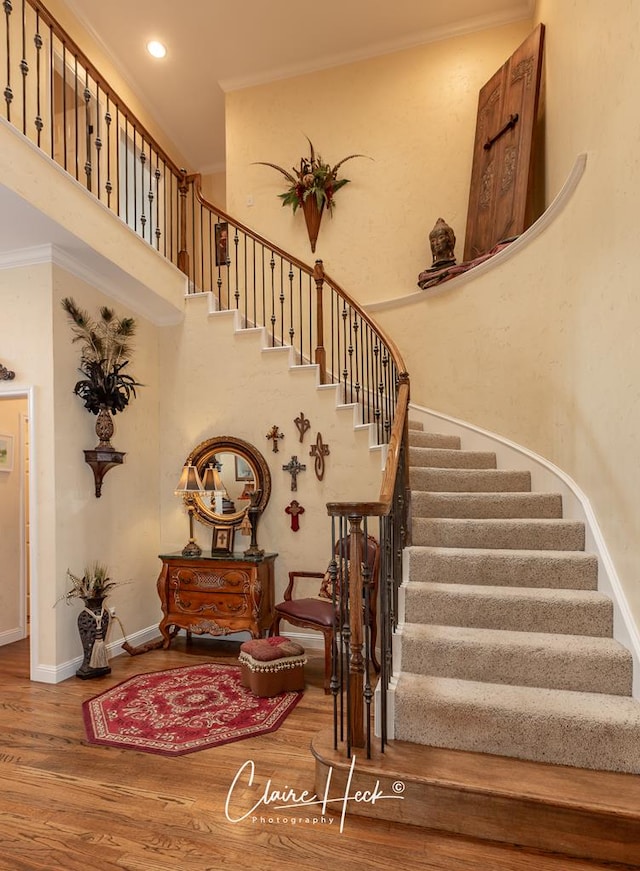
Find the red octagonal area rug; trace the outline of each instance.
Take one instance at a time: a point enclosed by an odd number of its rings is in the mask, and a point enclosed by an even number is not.
[[[119,747],[172,756],[188,753],[275,731],[301,698],[301,692],[285,692],[271,698],[259,698],[240,684],[240,667],[233,665],[205,663],[134,676],[83,703],[83,714],[87,736],[90,743]]]

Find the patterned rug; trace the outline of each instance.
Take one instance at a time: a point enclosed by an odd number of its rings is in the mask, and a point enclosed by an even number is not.
[[[83,703],[83,713],[86,732],[90,743],[124,748],[170,756],[180,755],[275,731],[299,701],[302,693],[286,692],[271,698],[259,698],[240,684],[240,670],[238,666],[212,663],[205,663],[158,672],[137,675]]]

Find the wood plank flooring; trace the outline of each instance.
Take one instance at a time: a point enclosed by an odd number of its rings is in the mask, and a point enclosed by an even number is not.
[[[250,786],[246,769],[229,799],[229,816],[240,816],[254,806],[267,788],[314,791],[314,759],[309,748],[313,735],[330,725],[332,700],[322,692],[322,655],[311,651],[304,697],[276,733],[173,758],[87,744],[82,720],[81,702],[134,674],[205,661],[236,661],[238,645],[199,637],[189,645],[180,637],[169,651],[153,651],[135,658],[124,654],[111,660],[112,675],[93,681],[69,680],[55,686],[29,682],[27,641],[0,647],[0,871],[123,871],[206,871],[255,868],[261,871],[304,871],[346,866],[361,871],[388,867],[397,871],[599,871],[625,866],[571,859],[422,829],[417,827],[347,815],[342,833],[337,818],[332,824],[317,822],[307,811],[279,812],[263,806],[240,822],[229,822],[224,809],[236,773],[251,759],[255,765],[255,780]]]

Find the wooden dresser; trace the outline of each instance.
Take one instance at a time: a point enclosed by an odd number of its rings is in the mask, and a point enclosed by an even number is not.
[[[186,557],[179,553],[160,555],[163,564],[157,584],[163,615],[159,628],[164,640],[163,647],[167,649],[180,628],[192,633],[218,636],[247,630],[255,638],[266,635],[274,617],[274,565],[277,554],[269,553],[257,559],[245,557],[241,554],[205,555],[198,557]]]

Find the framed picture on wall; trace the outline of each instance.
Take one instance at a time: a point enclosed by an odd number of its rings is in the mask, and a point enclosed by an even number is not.
[[[13,469],[13,436],[0,434],[0,472],[11,472]]]
[[[252,469],[248,462],[242,457],[237,454],[234,456],[235,462],[235,477],[236,481],[254,481],[254,474]]]
[[[215,526],[213,530],[212,553],[223,554],[229,554],[233,552],[234,537],[235,529],[231,526]]]
[[[216,223],[214,228],[215,242],[215,256],[216,266],[225,266],[229,264],[228,255],[229,255],[228,246],[228,223],[224,222]]]

